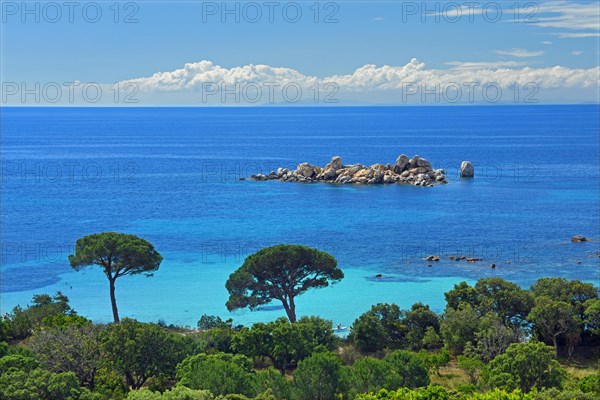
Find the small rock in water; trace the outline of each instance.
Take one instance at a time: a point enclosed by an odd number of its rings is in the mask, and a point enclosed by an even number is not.
[[[491,269],[495,269],[496,268],[496,264],[492,263],[490,266]]]
[[[382,275],[383,274],[379,273],[378,274],[377,273],[375,277],[378,278],[382,278]]]
[[[576,264],[582,264],[582,261],[576,261]]]
[[[571,241],[574,243],[585,242],[589,241],[591,240],[581,235],[576,235],[572,237]]]
[[[460,172],[460,177],[463,178],[470,178],[474,177],[474,168],[473,164],[469,161],[464,161],[461,163]]]

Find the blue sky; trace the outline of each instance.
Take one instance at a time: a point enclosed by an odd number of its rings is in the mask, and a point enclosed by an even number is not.
[[[231,78],[231,69],[251,65],[264,65],[274,68],[281,67],[299,72],[304,77],[332,81],[332,76],[349,76],[365,65],[399,67],[408,66],[414,58],[439,80],[441,71],[488,71],[474,74],[475,79],[489,79],[498,68],[511,70],[501,85],[536,70],[532,78],[548,89],[548,100],[566,98],[573,102],[597,100],[599,55],[599,1],[521,1],[517,8],[514,1],[426,1],[370,1],[230,2],[174,1],[146,1],[124,2],[98,2],[102,15],[96,18],[96,7],[87,2],[76,2],[72,10],[57,2],[29,2],[25,11],[21,2],[2,2],[2,82],[23,83],[41,82],[97,82],[103,84],[147,78],[158,72],[172,72],[184,68],[184,64],[207,60],[227,70],[226,75]],[[343,88],[356,94],[342,97],[349,101],[387,102],[386,95],[357,95],[358,87],[373,85],[366,91],[375,92],[385,79],[403,79],[404,75],[388,78],[392,72],[379,70],[377,80],[357,84],[357,76]],[[186,103],[186,96],[160,95],[165,89],[153,81],[152,94],[143,98],[151,103]],[[559,77],[554,76],[551,68],[557,66],[564,68]],[[188,78],[178,89],[191,91]],[[138,81],[146,93],[150,86],[147,81]],[[501,19],[493,23],[499,5],[502,13]],[[19,96],[3,98],[3,104],[9,104]],[[458,81],[470,78],[464,72],[457,77]],[[270,70],[265,72],[271,80],[276,72]],[[225,15],[225,7],[238,11]],[[461,16],[457,15],[456,6],[461,7]],[[248,77],[241,77],[241,82],[249,82]],[[296,18],[298,8],[303,15]],[[257,9],[263,14],[256,18]]]

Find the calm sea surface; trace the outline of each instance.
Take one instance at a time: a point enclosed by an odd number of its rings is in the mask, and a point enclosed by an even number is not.
[[[511,107],[197,108],[119,109],[63,108],[2,108],[2,221],[1,313],[18,304],[26,305],[35,293],[65,292],[78,312],[97,321],[111,321],[107,279],[96,269],[72,272],[66,259],[78,237],[105,230],[133,233],[150,240],[165,258],[154,277],[137,276],[121,278],[117,283],[117,298],[122,316],[193,326],[203,313],[231,317],[241,324],[272,319],[285,314],[276,303],[257,312],[242,311],[229,314],[224,305],[227,298],[224,282],[249,253],[276,243],[301,243],[333,253],[347,277],[336,286],[305,294],[298,302],[299,314],[317,314],[346,325],[376,302],[395,302],[405,308],[418,301],[429,303],[437,312],[444,308],[443,293],[462,280],[473,281],[481,277],[499,276],[527,287],[541,276],[558,276],[599,283],[599,111],[598,106]],[[431,188],[404,186],[349,186],[242,181],[238,178],[306,161],[323,166],[334,155],[342,156],[345,163],[393,163],[400,153],[428,158],[436,168],[446,168],[450,184]],[[472,160],[477,171],[475,180],[456,179],[461,160]],[[451,254],[485,258],[481,263],[449,261]],[[577,233],[593,238],[593,242],[572,245],[570,238]],[[421,257],[441,255],[443,259],[430,267]]]

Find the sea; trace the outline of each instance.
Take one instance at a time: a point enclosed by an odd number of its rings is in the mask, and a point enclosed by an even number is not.
[[[297,301],[298,315],[318,315],[345,327],[376,303],[395,303],[406,309],[416,302],[428,303],[435,312],[444,311],[444,293],[463,280],[472,284],[484,277],[501,277],[527,288],[542,276],[576,279],[600,285],[599,149],[600,113],[598,105],[540,105],[532,106],[376,107],[141,108],[1,108],[1,239],[0,312],[10,312],[15,305],[27,306],[34,294],[63,292],[78,313],[100,323],[112,321],[107,279],[97,266],[74,272],[67,262],[77,239],[89,234],[108,231],[133,233],[150,241],[165,259],[153,276],[134,275],[118,278],[116,295],[121,317],[193,327],[203,313],[232,319],[239,324],[270,321],[286,314],[276,301],[255,311],[227,311],[226,279],[249,255],[261,248],[282,243],[301,244],[327,251],[335,257],[346,276],[339,284],[302,294]],[[447,172],[448,184],[429,187],[398,185],[346,185],[242,180],[254,173],[267,173],[280,167],[294,168],[302,161],[323,166],[334,156],[342,157],[344,164],[394,163],[399,154],[418,155]],[[459,166],[466,159],[475,165],[474,179],[459,179]],[[478,262],[452,261],[451,255],[484,259]],[[571,243],[573,235],[587,236],[590,242]],[[422,260],[429,255],[441,256],[438,262]]]

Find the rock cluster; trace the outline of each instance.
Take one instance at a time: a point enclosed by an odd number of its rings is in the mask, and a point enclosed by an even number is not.
[[[410,159],[404,154],[399,156],[394,165],[375,164],[370,166],[360,164],[344,165],[340,156],[333,157],[329,163],[323,167],[312,165],[308,163],[299,164],[295,170],[281,168],[266,175],[262,174],[252,175],[250,179],[257,180],[277,180],[289,182],[324,182],[344,184],[408,184],[418,186],[430,186],[447,183],[444,170],[440,169],[434,170],[429,161],[417,155]]]

